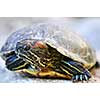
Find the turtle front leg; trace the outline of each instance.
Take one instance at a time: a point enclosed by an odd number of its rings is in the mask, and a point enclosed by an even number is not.
[[[64,61],[64,59],[61,63],[61,69],[67,73],[68,74],[72,76],[72,80],[73,82],[80,81],[85,81],[83,80],[87,81],[90,80],[88,79],[92,77],[91,76],[90,72],[86,69],[85,69],[81,63],[74,61]]]
[[[28,68],[26,67],[30,66],[30,64],[24,61],[22,58],[18,57],[16,53],[14,52],[16,51],[13,51],[9,52],[5,54],[4,55],[6,61],[6,65],[7,69],[12,71],[21,70],[19,69]]]

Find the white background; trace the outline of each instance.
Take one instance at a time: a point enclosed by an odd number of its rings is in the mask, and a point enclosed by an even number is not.
[[[63,17],[67,16],[68,17],[74,17],[78,16],[82,17],[88,17],[92,16],[93,17],[100,16],[100,10],[99,12],[100,6],[99,0],[83,0],[85,1],[79,0],[68,0],[70,1],[64,0],[42,0],[35,0],[37,1],[29,0],[12,0],[6,1],[8,0],[2,0],[4,1],[0,2],[0,11],[1,17],[8,17],[10,16],[15,17],[19,16],[26,17]],[[80,100],[84,99],[85,100],[99,100],[100,98],[100,83],[96,84],[77,84],[53,83],[52,84],[42,83],[43,84],[37,83],[39,84],[33,83],[35,84],[0,84],[0,100],[31,100],[29,99],[36,100],[69,100],[73,99]]]

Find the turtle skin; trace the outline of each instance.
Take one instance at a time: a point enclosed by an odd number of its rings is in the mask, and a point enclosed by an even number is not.
[[[17,52],[13,51],[4,55],[6,59],[6,65],[8,69],[12,71],[16,71],[22,73],[23,73],[27,76],[31,77],[48,78],[57,78],[70,79],[71,81],[71,78],[73,82],[80,81],[88,81],[91,76],[90,72],[86,69],[84,68],[84,64],[83,64],[72,59],[63,55],[54,48],[52,47],[48,44],[43,42],[43,41],[38,40],[34,39],[36,40],[25,40],[17,43],[16,47],[16,51]]]

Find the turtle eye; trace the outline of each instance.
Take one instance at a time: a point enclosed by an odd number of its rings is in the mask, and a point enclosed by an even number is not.
[[[26,51],[30,50],[30,46],[28,45],[24,45],[23,49],[24,47],[24,51],[25,49]]]
[[[30,45],[21,43],[22,42],[18,42],[16,46],[16,50],[20,52],[24,51],[22,50],[28,51],[30,49]]]

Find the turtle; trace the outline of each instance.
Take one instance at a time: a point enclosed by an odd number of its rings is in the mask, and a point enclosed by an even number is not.
[[[92,74],[91,73],[91,69],[95,66],[96,62],[96,56],[95,51],[89,43],[87,43],[85,39],[84,39],[78,34],[69,30],[63,25],[61,25],[53,23],[38,23],[21,29],[15,32],[14,32],[10,35],[5,43],[0,50],[1,56],[5,61],[6,67],[8,70],[17,72],[23,74],[23,72],[26,76],[40,78],[59,78],[68,80],[72,80],[73,82],[80,81],[87,81],[91,78]]]

